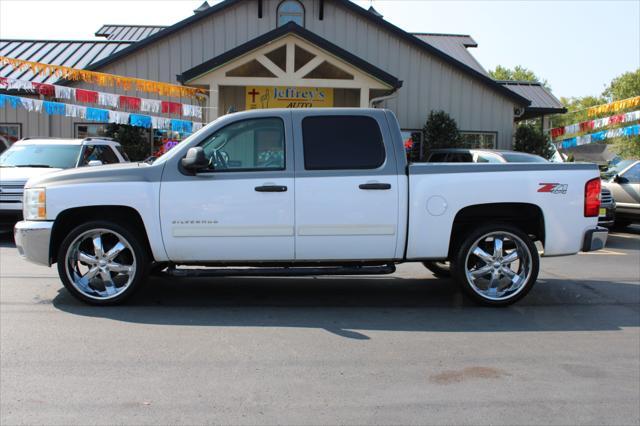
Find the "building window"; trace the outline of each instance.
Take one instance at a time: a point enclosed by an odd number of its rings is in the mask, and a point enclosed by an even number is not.
[[[408,161],[420,161],[420,160],[424,154],[423,150],[422,135],[422,131],[417,129],[402,129],[401,134],[406,155]]]
[[[1,152],[8,148],[15,142],[21,138],[21,124],[17,123],[0,123],[0,152]]]
[[[79,138],[82,139],[90,137],[105,137],[108,123],[97,123],[93,124],[79,123],[75,123],[75,138]]]
[[[460,132],[465,147],[469,148],[488,149],[495,149],[497,145],[497,132],[482,132],[464,131]]]
[[[301,26],[304,26],[304,8],[302,4],[298,1],[294,0],[283,0],[279,5],[277,10],[277,14],[278,26],[282,26],[289,22],[293,22]]]

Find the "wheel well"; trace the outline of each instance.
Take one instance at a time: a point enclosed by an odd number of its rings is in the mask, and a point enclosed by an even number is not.
[[[53,226],[50,247],[50,256],[52,263],[56,262],[59,248],[62,242],[72,229],[83,223],[95,220],[106,220],[114,222],[124,227],[137,234],[141,239],[142,243],[146,248],[149,256],[153,260],[153,256],[143,220],[138,211],[131,207],[123,206],[106,205],[104,206],[97,206],[74,208],[63,211],[57,216]]]
[[[544,215],[539,207],[533,204],[523,203],[490,203],[465,207],[457,213],[453,223],[449,253],[450,257],[457,247],[471,230],[484,223],[495,222],[507,223],[517,227],[532,237],[534,241],[540,241],[544,246],[545,236]]]

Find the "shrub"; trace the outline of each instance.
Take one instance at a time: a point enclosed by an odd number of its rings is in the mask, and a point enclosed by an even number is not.
[[[546,135],[541,131],[539,127],[529,124],[523,124],[516,128],[514,150],[527,153],[535,154],[543,157],[546,159],[550,159],[554,152]]]
[[[431,149],[444,148],[450,148],[463,147],[462,139],[458,129],[456,121],[445,112],[441,111],[431,111],[423,128],[423,138],[425,146],[424,153]]]
[[[139,127],[115,124],[108,124],[106,131],[106,136],[113,138],[121,144],[131,161],[142,161],[150,155],[150,145],[145,130]]]

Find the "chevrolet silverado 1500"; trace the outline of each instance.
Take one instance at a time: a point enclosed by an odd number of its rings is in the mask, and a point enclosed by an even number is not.
[[[56,263],[62,283],[76,297],[91,304],[114,304],[124,300],[141,285],[150,271],[159,270],[170,276],[373,274],[391,273],[400,262],[451,261],[453,275],[470,297],[483,304],[497,306],[508,305],[523,297],[534,286],[539,270],[538,241],[544,256],[560,256],[603,248],[608,231],[597,226],[600,203],[600,179],[595,164],[518,163],[496,164],[407,164],[399,124],[391,111],[377,109],[272,109],[236,113],[220,117],[151,164],[141,163],[103,166],[58,172],[29,180],[24,195],[24,220],[14,227],[18,251],[30,261],[49,266]]]

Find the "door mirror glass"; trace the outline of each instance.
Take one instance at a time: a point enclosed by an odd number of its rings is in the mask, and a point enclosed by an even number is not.
[[[202,147],[193,147],[188,150],[186,155],[181,161],[182,166],[187,170],[193,173],[206,168],[209,167],[209,160],[206,158],[205,153]]]
[[[86,164],[91,167],[94,166],[101,166],[103,164],[102,161],[98,160],[91,160]]]

